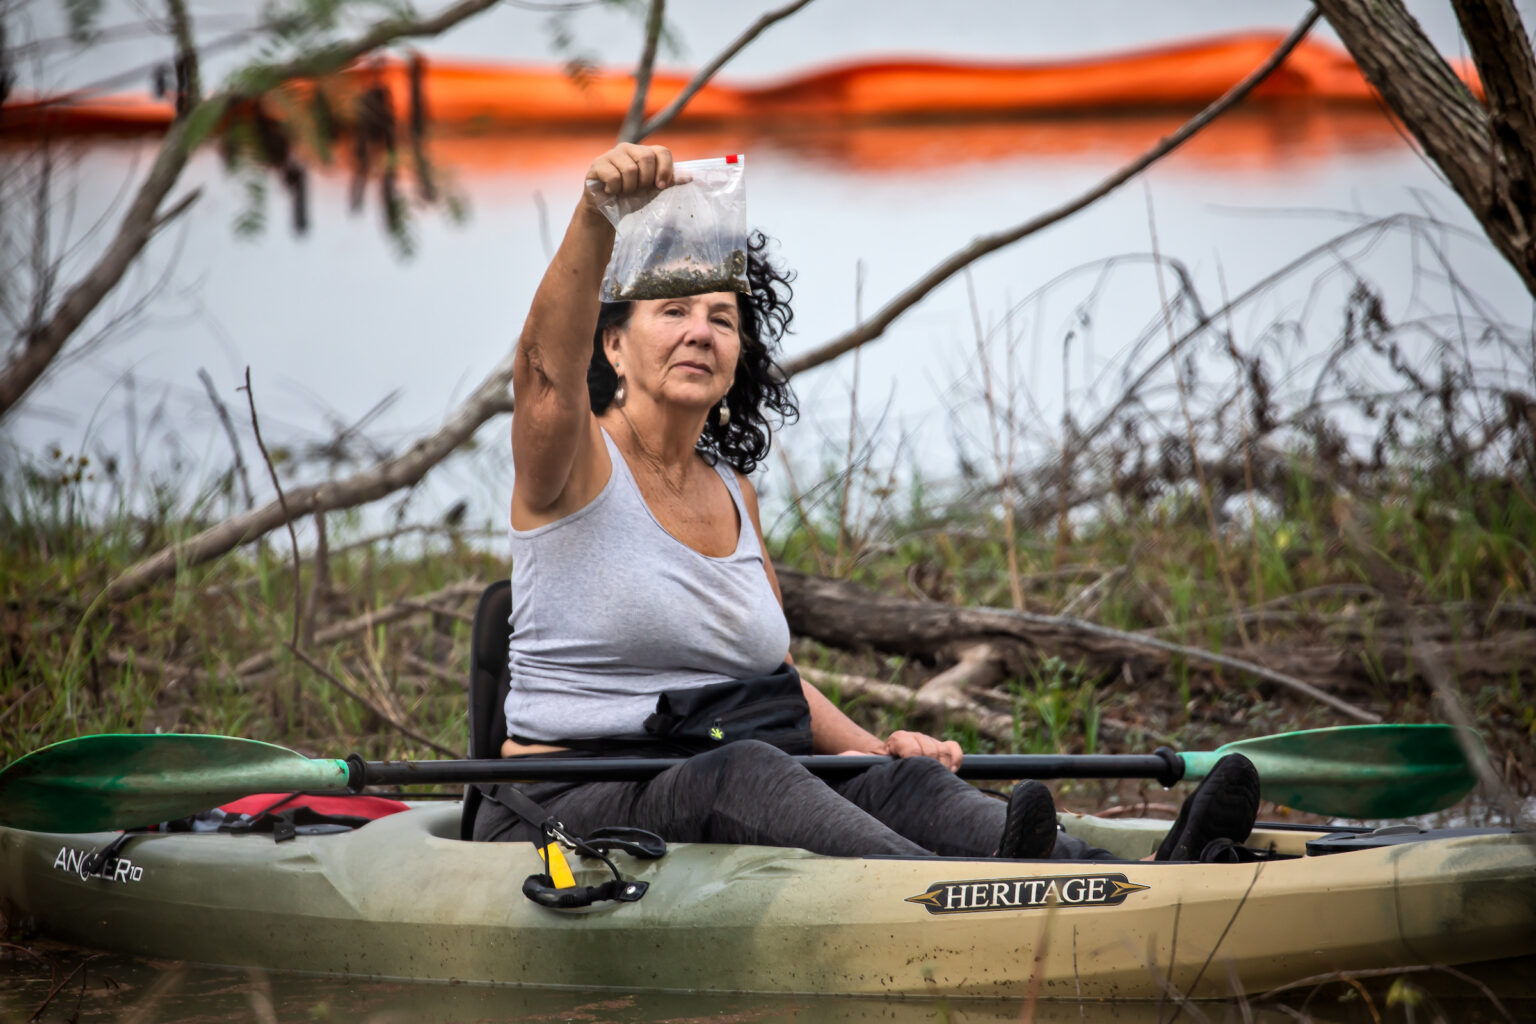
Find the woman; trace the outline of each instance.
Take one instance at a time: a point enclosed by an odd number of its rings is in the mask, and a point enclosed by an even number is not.
[[[889,754],[892,762],[833,786],[812,777],[779,747],[752,737],[701,752],[647,783],[535,784],[521,788],[577,835],[602,825],[646,827],[669,840],[794,846],[832,855],[1108,856],[1057,832],[1049,791],[1036,782],[1017,786],[1007,808],[956,777],[963,753],[956,743],[901,729],[882,739],[861,728],[787,668],[789,639],[773,566],[764,553],[757,498],[747,475],[769,451],[769,413],[791,418],[796,406],[769,352],[790,322],[788,277],[768,263],[757,235],[749,259],[750,295],[727,292],[603,305],[598,293],[615,237],[593,188],[587,188],[534,299],[517,348],[514,372],[511,679],[505,756],[613,748],[640,736],[659,703],[723,687],[735,695],[789,685],[799,715],[809,714],[809,747],[817,753]],[[630,196],[673,185],[673,159],[664,147],[621,144],[593,161],[585,177],[610,197]],[[497,801],[486,801],[475,822],[476,839],[533,839],[533,831]],[[788,737],[794,728],[755,734]]]

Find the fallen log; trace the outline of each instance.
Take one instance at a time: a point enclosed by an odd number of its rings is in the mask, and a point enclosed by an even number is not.
[[[1322,689],[1354,690],[1375,679],[1373,665],[1409,663],[1401,642],[1389,637],[1378,637],[1372,651],[1362,643],[1300,648],[1294,644],[1246,649],[1237,657],[1174,644],[1146,634],[1130,633],[1067,617],[984,607],[959,607],[880,595],[853,583],[810,576],[780,566],[777,570],[789,624],[793,633],[844,650],[872,650],[942,661],[958,659],[964,651],[989,643],[1011,673],[1020,675],[1024,663],[1053,656],[1098,672],[1119,672],[1127,665],[1140,677],[1162,675],[1175,655],[1291,689],[1358,722],[1378,722],[1380,717]],[[1457,642],[1453,661],[1463,665],[1476,664],[1482,673],[1497,665],[1523,671],[1516,653],[1522,646],[1506,637],[1478,642]]]

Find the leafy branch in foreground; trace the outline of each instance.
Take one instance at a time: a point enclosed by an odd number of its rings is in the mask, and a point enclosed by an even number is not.
[[[283,62],[259,65],[236,76],[234,83],[194,104],[180,114],[163,139],[150,168],[102,255],[65,294],[50,314],[33,324],[0,368],[0,422],[22,400],[83,323],[117,285],[154,235],[193,202],[190,197],[162,210],[168,194],[176,186],[190,156],[236,100],[284,82],[331,72],[370,52],[401,39],[435,35],[492,6],[496,0],[462,0],[434,16],[420,19],[401,16],[388,18],[353,39],[325,45],[318,50]],[[171,0],[177,38],[189,41],[192,35],[181,0]],[[182,56],[193,67],[195,58],[189,51]]]

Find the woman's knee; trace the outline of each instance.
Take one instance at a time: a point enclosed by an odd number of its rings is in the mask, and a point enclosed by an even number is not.
[[[810,779],[809,773],[790,755],[768,743],[755,740],[740,740],[692,757],[686,762],[688,774],[711,790],[716,804],[755,799],[753,795],[773,792],[784,786],[794,787],[798,779]]]
[[[788,768],[802,770],[793,757],[773,745],[755,739],[748,739],[731,742],[715,749],[693,756],[687,763],[702,771],[718,773],[748,772],[753,773],[780,771]]]
[[[936,759],[929,757],[909,757],[898,759],[881,769],[886,772],[890,788],[906,793],[926,793],[937,794],[946,792],[957,785],[971,787]]]

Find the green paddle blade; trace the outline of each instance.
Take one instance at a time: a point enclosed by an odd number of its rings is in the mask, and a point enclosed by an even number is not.
[[[58,742],[19,759],[0,771],[0,825],[34,831],[85,832],[140,826],[184,817],[254,793],[346,789],[346,761],[310,759],[280,746],[235,737],[173,734],[145,735],[94,735]]]
[[[1315,813],[1355,819],[1397,818],[1427,813],[1453,805],[1469,793],[1477,780],[1463,744],[1481,751],[1483,742],[1476,734],[1446,725],[1402,725],[1382,724],[1317,729],[1237,741],[1211,752],[1185,753],[1186,779],[1203,779],[1221,756],[1236,752],[1246,755],[1258,769],[1263,797],[1275,803]]]

